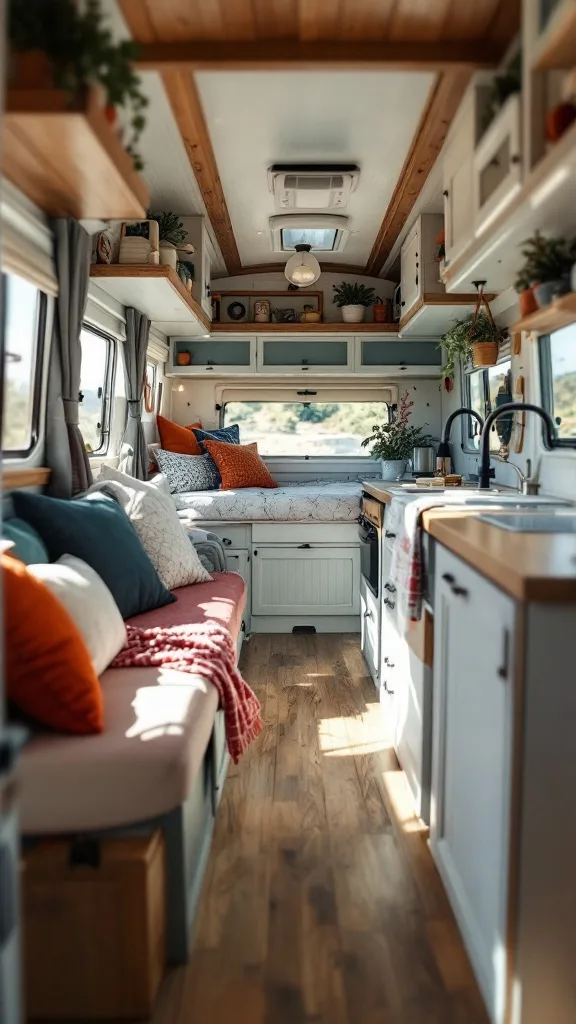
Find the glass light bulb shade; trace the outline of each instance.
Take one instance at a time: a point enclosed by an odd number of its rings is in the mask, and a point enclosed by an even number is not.
[[[284,273],[286,278],[292,283],[304,286],[313,284],[320,277],[321,271],[320,266],[315,256],[308,252],[297,252],[287,261]]]

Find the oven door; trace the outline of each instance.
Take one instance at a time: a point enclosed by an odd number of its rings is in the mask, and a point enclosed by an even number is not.
[[[360,551],[361,563],[361,573],[373,594],[378,598],[379,588],[379,533],[376,527],[365,518],[360,517],[359,524]]]

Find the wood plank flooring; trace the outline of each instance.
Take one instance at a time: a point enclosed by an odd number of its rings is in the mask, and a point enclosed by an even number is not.
[[[244,648],[240,667],[262,702],[264,730],[240,765],[230,769],[219,812],[189,967],[174,969],[164,981],[153,1024],[204,1024],[229,1021],[246,1024],[487,1024],[487,1017],[443,889],[428,851],[425,832],[412,814],[404,780],[392,751],[387,747],[377,696],[362,659],[357,635],[256,635]]]

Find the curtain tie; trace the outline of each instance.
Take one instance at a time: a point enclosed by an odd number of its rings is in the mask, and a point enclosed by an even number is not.
[[[127,400],[128,410],[129,416],[135,420],[141,419],[141,398],[136,400]]]
[[[67,399],[63,398],[64,415],[66,424],[72,426],[79,426],[79,403],[77,399]]]

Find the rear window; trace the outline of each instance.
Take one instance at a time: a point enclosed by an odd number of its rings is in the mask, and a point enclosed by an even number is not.
[[[389,408],[386,402],[298,402],[251,401],[247,402],[227,402],[224,408],[224,425],[239,423],[242,444],[257,442],[259,453],[266,456],[335,456],[369,457],[366,449],[361,447],[362,440],[371,434],[374,425],[389,422]]]

